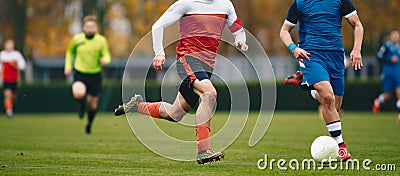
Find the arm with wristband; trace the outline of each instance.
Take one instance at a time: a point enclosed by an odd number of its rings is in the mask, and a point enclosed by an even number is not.
[[[280,37],[283,42],[288,48],[288,49],[298,61],[303,62],[304,62],[303,59],[305,59],[310,60],[309,55],[311,54],[309,53],[301,48],[300,48],[295,44],[294,43],[289,32],[295,27],[290,25],[285,22],[282,27],[281,31],[280,32]]]
[[[293,53],[296,48],[298,48],[298,46],[292,42],[292,43],[289,44],[288,48],[291,53]]]

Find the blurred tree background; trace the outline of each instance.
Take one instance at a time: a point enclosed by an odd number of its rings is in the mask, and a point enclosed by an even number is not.
[[[7,39],[11,38],[16,41],[18,49],[24,51],[25,55],[36,57],[62,57],[72,36],[81,31],[81,20],[84,15],[94,14],[99,17],[101,32],[108,38],[112,54],[116,58],[127,58],[137,42],[147,33],[151,30],[151,26],[157,19],[175,0],[0,0],[0,43]],[[241,19],[245,27],[257,37],[268,53],[277,55],[288,54],[286,49],[279,39],[279,31],[287,12],[288,8],[293,0],[232,0]],[[374,54],[387,33],[391,28],[400,28],[399,15],[400,17],[400,0],[353,0],[365,28],[365,42],[363,52],[367,54]],[[351,50],[353,40],[351,28],[345,23],[343,30],[345,50]],[[148,53],[152,54],[152,50],[150,45]]]

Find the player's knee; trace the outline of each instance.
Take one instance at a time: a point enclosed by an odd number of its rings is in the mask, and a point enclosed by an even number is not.
[[[320,95],[321,99],[322,98],[324,103],[327,104],[331,104],[335,103],[335,96],[332,94],[327,94],[323,95]]]
[[[210,91],[203,93],[201,97],[201,101],[210,102],[215,102],[217,97],[217,92],[215,90],[211,90],[213,91]]]
[[[9,99],[11,99],[13,95],[12,90],[10,89],[6,89],[4,92],[4,98]]]
[[[86,93],[86,86],[81,82],[75,82],[72,86],[73,97],[76,99],[81,99],[85,97]]]

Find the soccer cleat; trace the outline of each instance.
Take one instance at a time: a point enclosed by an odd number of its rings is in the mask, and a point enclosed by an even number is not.
[[[291,85],[298,86],[302,83],[304,74],[300,71],[297,71],[296,73],[290,76],[286,79],[285,78],[284,84],[287,85]]]
[[[138,95],[134,94],[136,95],[132,97],[130,101],[124,104],[118,106],[114,111],[115,116],[120,116],[124,114],[135,112],[137,112],[139,102],[143,102],[143,97],[140,95]]]
[[[350,159],[351,158],[351,154],[347,151],[346,146],[346,145],[347,144],[343,143],[339,145],[339,149],[338,153],[340,161],[340,162],[344,162]]]
[[[373,102],[373,113],[377,114],[378,113],[380,112],[380,103],[378,98],[375,98]]]
[[[206,164],[212,162],[219,161],[223,158],[225,157],[225,156],[224,152],[215,152],[209,149],[210,150],[207,150],[201,151],[197,153],[197,163],[200,164]]]

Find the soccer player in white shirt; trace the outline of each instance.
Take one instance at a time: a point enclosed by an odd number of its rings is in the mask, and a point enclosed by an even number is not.
[[[155,54],[153,61],[153,66],[157,72],[162,70],[165,60],[165,56],[163,42],[163,32],[164,28],[179,20],[181,37],[176,48],[177,54],[177,71],[182,80],[177,97],[174,103],[160,102],[155,103],[143,102],[143,98],[139,95],[135,95],[132,99],[115,110],[115,115],[120,115],[132,112],[137,112],[157,118],[165,119],[171,121],[180,121],[187,112],[194,108],[200,98],[201,100],[196,113],[196,131],[198,152],[197,157],[197,163],[202,164],[218,160],[224,157],[224,152],[215,152],[210,149],[210,122],[214,105],[216,101],[217,93],[211,81],[210,80],[216,59],[217,51],[221,38],[224,27],[227,24],[235,39],[234,45],[238,47],[243,51],[247,51],[246,36],[241,23],[236,14],[233,4],[228,0],[178,0],[159,18],[152,28],[153,46]]]
[[[15,44],[13,40],[7,40],[4,45],[4,50],[0,52],[0,57],[2,76],[4,96],[4,107],[6,111],[6,115],[9,117],[13,117],[13,108],[14,102],[16,98],[17,84],[19,80],[19,71],[25,69],[26,65],[25,61],[22,55],[19,51],[15,50]]]

